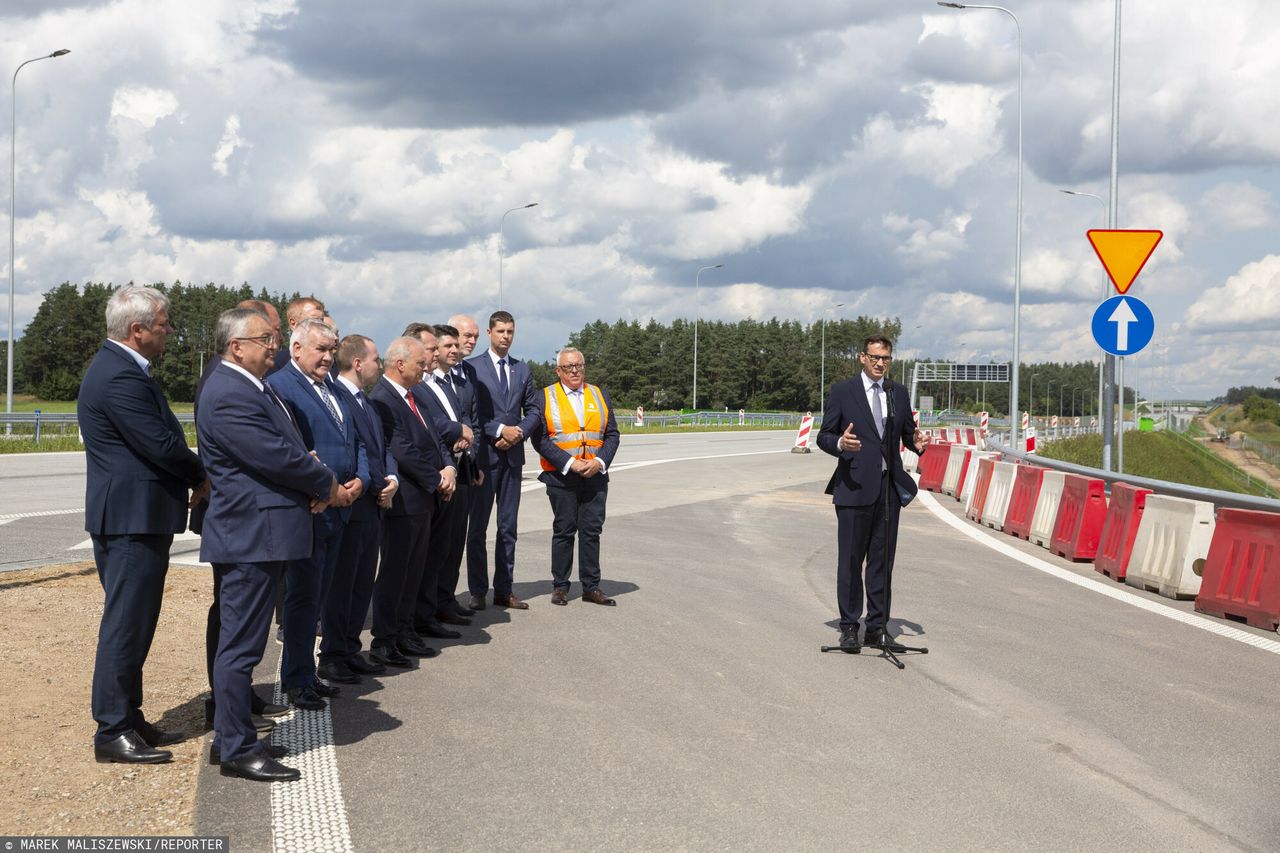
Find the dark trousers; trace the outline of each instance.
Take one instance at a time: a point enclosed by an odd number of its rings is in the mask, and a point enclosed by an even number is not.
[[[353,514],[344,531],[338,558],[329,592],[324,602],[322,614],[322,638],[319,657],[321,661],[341,661],[361,651],[361,636],[373,593],[380,546],[381,520],[375,511]]]
[[[213,577],[213,601],[208,611],[206,625],[206,667],[211,699],[214,694],[214,674],[216,653],[220,637],[221,625],[221,597],[220,588],[216,572]],[[266,704],[257,694],[251,692],[250,699],[253,713],[259,714]]]
[[[92,714],[98,725],[94,744],[104,744],[145,724],[141,709],[143,698],[143,667],[153,639],[159,615],[173,534],[92,534],[95,561],[104,596],[103,612],[100,624],[91,695]]]
[[[447,573],[447,562],[453,546],[454,533],[460,518],[464,517],[466,511],[465,496],[457,489],[450,501],[443,501],[437,498],[436,510],[433,515],[426,556],[426,564],[418,593],[415,619],[420,622],[431,622],[446,599],[442,599],[442,584]],[[448,600],[452,600],[453,587],[449,587]]]
[[[287,563],[280,561],[260,563],[214,563],[213,568],[219,585],[221,601],[221,627],[214,669],[215,735],[224,762],[238,758],[256,749],[257,735],[251,716],[252,672],[261,661],[271,624],[275,589]]]
[[[552,532],[551,559],[553,586],[567,589],[570,585],[575,544],[577,540],[579,578],[585,593],[595,590],[600,584],[600,538],[605,520],[607,493],[607,481],[599,485],[586,480],[568,487],[548,484],[547,493],[554,516]]]
[[[392,646],[398,640],[413,635],[413,622],[418,592],[426,562],[426,556],[432,522],[431,512],[412,516],[388,516],[382,521],[381,560],[374,588],[373,605],[372,646]]]
[[[463,556],[465,551],[470,520],[478,490],[474,485],[459,481],[453,501],[456,505],[452,522],[449,546],[445,560],[440,569],[437,586],[436,612],[446,611],[457,602],[456,594]]]
[[[901,506],[898,500],[889,500],[889,538],[885,540],[884,499],[890,481],[887,475],[881,477],[881,494],[875,503],[863,506],[836,506],[838,527],[837,560],[837,591],[841,629],[856,626],[862,614],[864,593],[863,566],[865,562],[865,594],[867,606],[866,628],[870,631],[884,629],[889,613],[890,591],[886,589],[886,556],[891,571],[896,547],[897,530]]]
[[[282,614],[283,642],[281,665],[281,685],[285,690],[309,686],[314,683],[316,666],[315,653],[316,626],[326,599],[339,555],[345,526],[337,509],[329,509],[312,517],[314,535],[312,553],[308,558],[289,561],[286,571],[286,588]]]
[[[486,469],[484,482],[476,489],[477,495],[472,510],[467,541],[468,586],[473,595],[483,595],[489,590],[488,562],[486,546],[486,538],[489,522],[496,501],[497,507],[497,523],[492,590],[498,595],[508,595],[512,592],[521,480],[521,467],[508,465],[503,458],[498,463]]]

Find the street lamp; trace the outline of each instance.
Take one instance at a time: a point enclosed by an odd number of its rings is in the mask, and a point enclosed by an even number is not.
[[[28,64],[46,59],[61,57],[69,53],[69,49],[60,49],[50,54],[25,61],[18,65],[13,75],[12,84],[11,180],[10,185],[11,206],[10,215],[10,246],[8,318],[6,412],[12,414],[14,362],[15,322],[16,255],[15,248],[16,194],[16,138],[17,134],[16,113],[16,82],[19,71]]]
[[[497,306],[500,310],[502,306],[503,274],[503,259],[505,248],[505,217],[512,212],[531,208],[537,206],[538,202],[533,202],[510,209],[504,212],[500,219],[499,269],[499,281]]]
[[[1094,198],[1102,207],[1105,225],[1109,220],[1108,202],[1100,196],[1092,193],[1067,189],[1058,190],[1066,195]],[[1105,391],[1104,386],[1107,359],[1108,355],[1105,351],[1101,351],[1098,376],[1098,400],[1100,409]],[[1108,297],[1108,278],[1104,269],[1102,280],[1101,298],[1104,302]],[[1110,439],[1108,434],[1104,429],[1104,445],[1110,445]]]
[[[700,318],[700,278],[701,272],[712,269],[723,268],[723,263],[699,268],[695,277],[695,326],[693,360],[692,408],[696,411],[697,407],[697,372],[698,350],[698,330]]]
[[[1019,20],[1011,10],[1001,6],[957,3],[937,1],[939,6],[957,9],[982,9],[1002,12],[1013,20],[1017,34],[1018,50],[1018,110],[1017,114],[1018,134],[1017,196],[1016,207],[1014,290],[1014,311],[1011,384],[1012,396],[1010,408],[1016,415],[1018,408],[1018,389],[1020,358],[1021,253],[1022,235],[1022,210],[1023,136],[1022,103],[1022,33]],[[1019,420],[1014,416],[1011,420],[1011,443],[1014,450],[1019,450]]]
[[[843,307],[845,303],[837,303],[824,310],[821,320],[821,343],[819,405],[824,405],[826,389],[825,380],[825,320],[826,316],[829,311]]]
[[[1030,405],[1029,414],[1032,419],[1034,416],[1034,380],[1039,374],[1033,372],[1029,385],[1029,395]],[[1011,411],[1011,420],[1019,419],[1019,412],[1015,409]],[[1016,394],[1014,398],[1016,401]]]

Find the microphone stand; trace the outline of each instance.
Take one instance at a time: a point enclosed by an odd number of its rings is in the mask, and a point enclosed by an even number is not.
[[[892,642],[888,634],[891,583],[893,568],[890,518],[891,500],[898,500],[897,486],[894,476],[893,457],[898,451],[892,446],[900,440],[894,438],[893,429],[895,414],[890,381],[887,376],[882,380],[885,393],[887,415],[882,445],[887,481],[884,491],[882,511],[883,539],[884,583],[882,597],[882,607],[885,617],[885,626],[882,632],[883,639],[879,644],[865,646],[880,650],[880,657],[887,660],[901,671],[905,666],[896,655],[911,653],[928,654],[928,648],[907,646]],[[840,646],[822,646],[820,651],[843,651],[856,654],[856,649],[847,649]]]

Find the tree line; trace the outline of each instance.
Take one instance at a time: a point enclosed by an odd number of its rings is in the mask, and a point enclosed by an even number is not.
[[[861,344],[868,335],[883,334],[896,341],[901,332],[900,319],[862,316],[810,323],[783,319],[698,322],[697,408],[761,411],[820,411],[826,395],[821,386],[856,375]],[[694,407],[694,322],[683,318],[664,324],[652,319],[647,322],[596,320],[567,335],[567,343],[583,351],[590,381],[606,388],[617,406],[624,408],[687,409]],[[15,389],[45,400],[71,400],[77,396],[81,377],[103,340],[105,304],[114,286],[92,282],[79,286],[66,281],[48,292],[15,348]],[[283,316],[286,303],[299,295],[212,284],[177,283],[154,285],[170,298],[173,332],[152,374],[172,401],[191,402],[203,364],[213,356],[213,333],[218,315],[242,300],[253,297],[275,304]],[[1074,363],[1039,363],[1021,365],[1020,408],[1042,414],[1096,415],[1097,365],[1084,361]],[[1002,415],[1008,412],[1009,385],[934,382],[920,385],[919,394],[934,397],[934,407]],[[554,359],[528,359],[537,386],[555,382]],[[896,361],[890,374],[910,388],[913,366],[920,361],[942,361],[927,356]],[[1232,389],[1227,395],[1246,397],[1276,389]]]

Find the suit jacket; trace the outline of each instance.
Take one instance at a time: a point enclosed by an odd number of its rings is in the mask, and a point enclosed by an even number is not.
[[[86,453],[87,473],[85,507],[85,529],[92,534],[173,534],[186,529],[188,489],[196,487],[206,478],[200,459],[188,448],[183,430],[157,385],[129,355],[113,344],[104,343],[84,374],[76,408]]]
[[[366,451],[370,478],[369,487],[353,507],[353,517],[382,516],[383,512],[377,505],[377,500],[386,486],[388,474],[398,476],[395,460],[387,447],[380,417],[366,395],[365,406],[361,406],[352,393],[340,382],[335,382],[334,386],[352,414],[352,420]]]
[[[269,562],[302,559],[312,555],[313,527],[309,505],[312,499],[327,499],[334,474],[311,454],[286,409],[265,392],[257,389],[248,377],[223,364],[207,379],[196,425],[200,449],[212,486],[202,532],[201,559],[210,563]]]
[[[415,396],[422,419],[413,414],[396,386],[383,376],[367,395],[381,422],[388,449],[396,462],[400,484],[387,515],[394,516],[425,514],[435,507],[435,493],[441,481],[441,470],[452,465],[451,452],[444,444],[432,423],[432,419]]]
[[[900,441],[910,446],[914,445],[916,431],[907,391],[901,384],[885,379],[886,407],[894,411],[891,419],[885,411],[887,421],[883,439],[878,435],[860,372],[857,376],[837,383],[832,387],[816,442],[822,450],[838,458],[838,464],[826,487],[826,493],[832,495],[834,504],[842,506],[864,506],[872,504],[879,498],[885,448],[889,448],[888,459],[890,472],[899,489],[913,496],[917,491],[916,482],[903,470],[899,448]],[[858,451],[839,451],[838,439],[851,422],[862,445]]]
[[[342,415],[342,426],[338,425],[312,386],[311,380],[292,364],[268,377],[267,382],[289,407],[308,449],[314,450],[319,458],[336,476],[340,484],[357,477],[361,482],[363,490],[369,490],[370,478],[366,449],[353,422],[352,413],[336,389],[337,384],[326,377],[325,386]],[[351,507],[339,508],[338,515],[344,523],[351,516]]]
[[[504,452],[495,447],[497,428],[502,425],[520,426],[528,437],[541,419],[541,401],[533,385],[528,365],[508,355],[508,392],[504,395],[499,388],[497,370],[487,350],[466,360],[473,368],[476,378],[477,415],[483,428],[484,440],[479,443],[479,463],[486,467],[499,464],[506,464],[512,467],[523,467],[525,457],[523,441]]]
[[[455,390],[448,385],[440,386],[449,404],[449,409],[445,408],[440,399],[428,383],[436,384],[436,376],[426,381],[415,388],[418,398],[430,413],[436,427],[445,443],[452,449],[453,444],[462,434],[462,426],[466,425],[472,429],[474,440],[471,447],[456,453],[451,453],[451,457],[456,465],[461,483],[469,483],[474,478],[476,467],[476,442],[483,440],[476,428],[468,419],[462,399]]]
[[[533,448],[557,470],[552,472],[542,471],[538,479],[550,486],[571,487],[596,485],[600,487],[607,485],[608,477],[607,470],[611,465],[620,442],[620,435],[614,415],[612,403],[607,392],[599,388],[608,409],[608,416],[604,429],[603,444],[596,456],[602,460],[606,467],[606,472],[590,478],[585,478],[571,471],[567,474],[560,473],[572,457],[548,437],[545,418],[540,418],[530,437]],[[545,405],[545,388],[542,399]],[[565,424],[566,431],[569,426]]]

